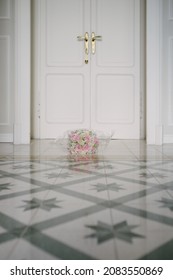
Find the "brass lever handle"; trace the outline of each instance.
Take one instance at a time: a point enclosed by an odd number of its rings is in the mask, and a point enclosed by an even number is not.
[[[89,36],[88,32],[85,32],[85,36],[77,36],[77,39],[81,41],[82,40],[84,40],[84,44],[85,54],[85,64],[88,64],[88,60],[89,48]]]
[[[102,40],[102,36],[98,35],[95,35],[95,33],[93,31],[91,37],[92,50],[92,54],[95,54],[96,49],[96,45],[95,41],[98,40]]]

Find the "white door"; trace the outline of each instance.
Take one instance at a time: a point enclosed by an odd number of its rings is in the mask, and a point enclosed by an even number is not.
[[[96,34],[102,36],[102,40],[96,41],[96,52],[91,58],[91,117],[91,127],[100,130],[115,131],[114,137],[124,139],[139,139],[140,135],[139,96],[140,89],[139,80],[140,76],[139,71],[139,1],[131,0],[97,0],[92,2],[92,31],[96,32]]]
[[[115,131],[114,137],[126,139],[139,139],[140,130],[139,99],[139,0],[43,0],[39,1],[40,9],[40,18],[39,22],[40,40],[38,43],[38,56],[39,60],[38,69],[38,85],[40,109],[39,136],[37,131],[35,134],[41,138],[54,138],[60,136],[67,130],[82,128],[87,128],[96,129],[105,132]],[[88,55],[86,49],[87,45],[85,40],[78,39],[77,36],[84,36],[88,33],[88,38],[89,47]],[[85,60],[89,60],[87,64]]]

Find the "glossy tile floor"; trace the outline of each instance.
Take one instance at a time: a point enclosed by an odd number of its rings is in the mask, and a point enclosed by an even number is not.
[[[28,145],[0,144],[0,259],[124,259],[173,259],[173,145],[153,146],[147,146],[145,141],[125,141],[113,140],[102,154],[89,159],[79,159],[69,158],[59,145],[51,141],[35,141]]]

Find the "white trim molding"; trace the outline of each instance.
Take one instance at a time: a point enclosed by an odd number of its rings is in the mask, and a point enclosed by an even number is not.
[[[169,0],[169,15],[168,20],[173,20],[173,1],[171,0]]]
[[[6,19],[4,20],[8,19],[6,20],[10,19],[10,15],[11,17],[10,12],[10,0],[6,0],[5,2],[7,6],[5,7],[7,8],[6,15],[0,16],[0,19]]]
[[[161,55],[162,23],[162,0],[147,0],[147,60],[147,140],[147,144],[151,144],[162,145],[163,143],[163,136],[162,113],[162,107],[161,84],[162,78],[161,80],[162,75],[161,70]]]
[[[7,133],[5,134],[0,134],[0,142],[13,142],[13,133]]]
[[[31,86],[30,67],[31,67],[30,62],[31,43],[30,26],[30,0],[15,0],[15,102],[14,131],[14,144],[26,144],[30,143],[30,90]]]
[[[173,142],[173,135],[164,135],[164,144],[172,144]]]

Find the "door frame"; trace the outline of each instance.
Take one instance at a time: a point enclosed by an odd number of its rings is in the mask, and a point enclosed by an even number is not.
[[[162,6],[162,0],[147,0],[146,21],[146,30],[147,34],[146,38],[147,42],[146,49],[146,61],[147,65],[146,72],[146,95],[147,101],[146,108],[147,106],[146,117],[146,127],[147,125],[146,135],[147,144],[163,145],[163,135],[162,112],[162,66]]]
[[[30,63],[31,57],[31,32],[30,23],[31,9],[30,11],[31,0],[15,0],[15,41],[14,74],[14,127],[13,131],[14,135],[14,144],[30,144],[30,115],[31,115],[30,111],[31,105],[30,107],[31,85],[31,61]]]
[[[31,113],[31,35],[31,26],[30,28],[31,20],[31,0],[15,0],[15,90],[15,100],[14,104],[15,108],[14,125],[14,144],[30,144],[31,127],[30,123]],[[146,97],[147,101],[146,112],[146,138],[147,144],[157,144],[161,145],[163,142],[163,136],[161,106],[162,102],[161,97],[161,40],[162,6],[162,0],[146,0],[147,7],[146,24],[146,28],[147,32],[146,37],[147,44],[146,49],[146,63],[147,61],[146,75],[147,79],[146,84]]]

